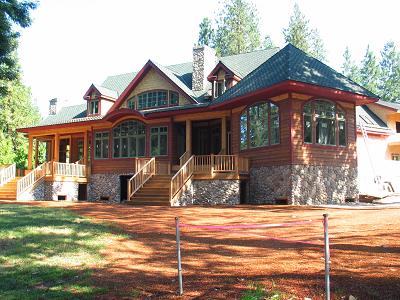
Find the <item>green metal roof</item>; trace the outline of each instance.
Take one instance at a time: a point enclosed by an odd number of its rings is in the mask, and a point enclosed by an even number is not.
[[[320,61],[308,55],[304,52],[291,44],[289,44],[282,49],[244,78],[237,84],[228,90],[222,95],[212,102],[215,103],[221,103],[237,97],[242,96],[251,92],[272,86],[278,83],[291,80],[354,93],[374,98],[378,98],[376,95],[344,76]]]
[[[86,116],[87,104],[84,104],[64,107],[55,115],[50,115],[40,122],[39,126],[54,125],[59,124],[63,124],[75,122],[88,121],[93,120],[97,120],[103,117],[98,115],[88,117]]]
[[[101,85],[101,86],[106,88],[110,90],[114,90],[115,91],[120,95],[134,78],[137,74],[137,72],[130,72],[132,73],[128,73],[117,75],[107,77],[105,80]]]

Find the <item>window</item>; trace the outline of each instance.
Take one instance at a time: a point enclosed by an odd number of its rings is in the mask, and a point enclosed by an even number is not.
[[[134,98],[132,98],[128,100],[127,103],[127,107],[130,109],[135,109],[135,103]]]
[[[249,107],[243,112],[240,118],[240,146],[241,150],[249,148],[253,148],[271,145],[280,143],[280,130],[279,111],[279,107],[269,102],[262,102],[257,104],[256,104]]]
[[[168,100],[167,95],[168,95],[167,91],[163,90],[161,91],[152,91],[143,93],[138,95],[138,109],[152,108],[155,107],[163,106],[167,106],[168,102]]]
[[[395,153],[393,154],[392,155],[392,160],[399,161],[400,161],[400,154],[399,153]]]
[[[400,133],[400,122],[396,122],[396,133]]]
[[[168,145],[168,127],[152,127],[151,130],[150,141],[151,139],[151,156],[158,156],[167,155],[168,151],[167,149]]]
[[[215,86],[215,98],[221,96],[225,91],[225,80],[218,80],[220,81],[216,81]]]
[[[146,129],[144,124],[138,121],[130,120],[122,123],[113,129],[113,157],[116,158],[139,157],[145,155],[145,134]]]
[[[96,132],[95,134],[94,145],[95,143],[94,155],[95,159],[105,159],[109,157],[109,133],[107,132]]]
[[[90,100],[89,105],[89,113],[92,114],[98,114],[99,112],[99,100]]]
[[[313,143],[323,145],[335,145],[346,146],[347,135],[346,130],[346,121],[344,112],[333,103],[327,101],[317,100],[306,104],[303,109],[303,133],[304,143],[312,144]]]
[[[170,105],[178,105],[179,103],[179,94],[176,92],[171,91],[169,92],[170,94]]]

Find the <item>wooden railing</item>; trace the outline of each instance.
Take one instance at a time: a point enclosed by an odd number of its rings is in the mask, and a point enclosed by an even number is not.
[[[151,158],[135,158],[135,163],[134,161],[135,169],[134,167],[135,172],[136,172],[142,168],[143,168],[143,167],[146,163],[150,161]]]
[[[182,154],[182,155],[179,159],[180,167],[181,167],[187,162],[190,157],[191,157],[190,152],[187,151]]]
[[[194,157],[194,172],[201,174],[212,173],[210,174],[218,173],[227,172],[233,173],[231,172],[240,173],[247,173],[249,169],[248,162],[248,158],[241,158],[236,155],[215,155],[199,155]]]
[[[172,178],[171,180],[170,195],[170,200],[172,200],[174,196],[178,193],[193,174],[194,170],[195,160],[196,156],[192,155],[180,169]]]
[[[19,180],[18,179],[17,186],[17,196],[32,186],[40,180],[46,176],[46,174],[47,170],[51,169],[51,162],[47,162],[40,165],[33,170],[25,176]]]
[[[128,200],[130,200],[134,194],[135,193],[154,175],[155,175],[156,169],[155,158],[153,157],[141,168],[137,171],[135,175],[129,180],[128,185]]]
[[[5,184],[11,180],[15,178],[16,172],[16,164],[13,164],[1,169],[0,170],[0,187]]]
[[[80,164],[67,163],[53,162],[53,175],[56,176],[63,176],[82,177],[86,177],[86,165]]]

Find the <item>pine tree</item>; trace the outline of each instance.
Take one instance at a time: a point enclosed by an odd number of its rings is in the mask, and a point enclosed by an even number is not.
[[[395,44],[391,41],[385,44],[383,49],[381,52],[381,59],[380,64],[381,74],[379,82],[379,91],[380,95],[384,100],[392,102],[400,102],[400,53],[396,49]]]
[[[360,74],[360,84],[367,89],[375,94],[379,96],[379,88],[380,68],[377,62],[375,55],[368,45],[366,51],[365,55],[361,63]]]
[[[345,76],[349,78],[355,82],[360,82],[360,77],[359,70],[356,64],[352,59],[348,46],[347,45],[345,51],[343,55],[344,61],[342,67],[342,71]]]
[[[326,59],[326,55],[324,45],[322,40],[317,29],[311,29],[309,26],[309,21],[306,17],[300,10],[299,5],[296,3],[294,6],[293,14],[290,18],[288,28],[283,29],[283,33],[285,42],[293,44],[293,45],[314,57],[323,61],[327,60]]]
[[[198,45],[203,46],[201,45],[206,45],[212,47],[214,47],[215,35],[214,29],[212,27],[212,22],[208,17],[204,18],[203,19],[199,26],[200,27],[199,34]]]

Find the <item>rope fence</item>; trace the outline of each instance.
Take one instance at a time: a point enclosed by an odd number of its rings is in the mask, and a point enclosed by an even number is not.
[[[177,263],[178,274],[179,294],[183,295],[182,261],[181,252],[181,239],[180,228],[189,228],[198,232],[204,231],[217,232],[243,233],[243,229],[257,229],[280,228],[300,226],[318,223],[322,220],[308,220],[288,222],[284,223],[266,224],[245,224],[223,225],[200,225],[180,223],[179,217],[175,217],[176,237]],[[246,232],[246,236],[251,236],[265,238],[278,241],[304,244],[317,247],[324,247],[325,277],[325,299],[330,300],[330,256],[329,245],[328,222],[328,214],[324,214],[323,217],[322,222],[324,230],[324,242],[323,244],[302,240],[293,240],[286,238],[278,238],[262,234]]]

